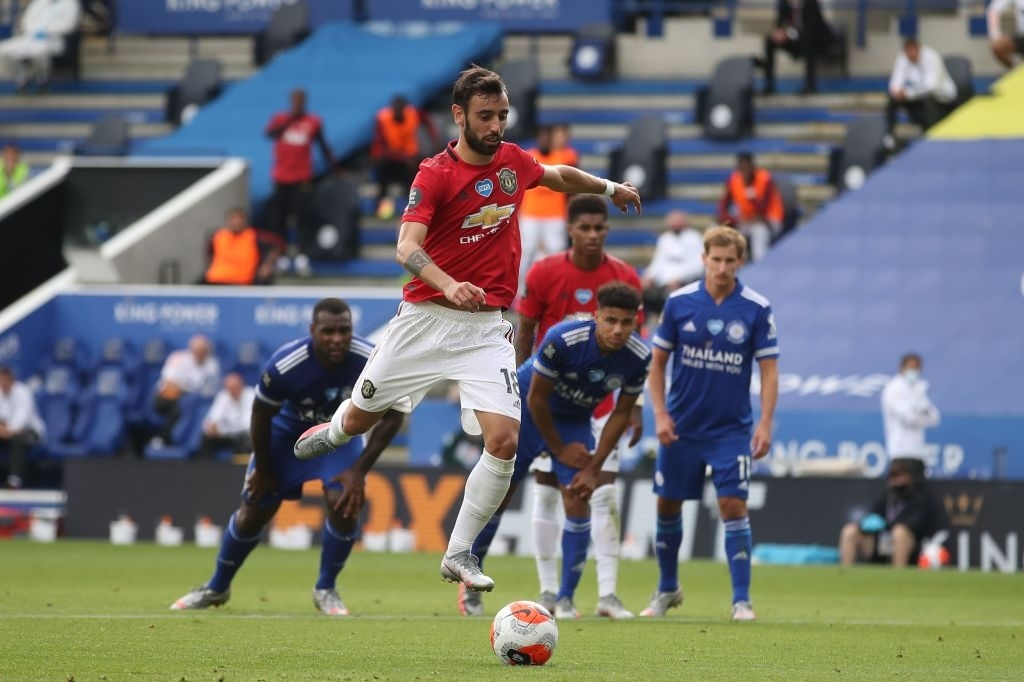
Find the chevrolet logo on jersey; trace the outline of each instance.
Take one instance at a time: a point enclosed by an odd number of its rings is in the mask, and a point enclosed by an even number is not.
[[[508,220],[513,214],[515,210],[515,204],[499,206],[495,203],[489,205],[483,206],[480,211],[465,218],[461,229],[481,228],[484,229],[490,229],[498,227],[502,222]]]

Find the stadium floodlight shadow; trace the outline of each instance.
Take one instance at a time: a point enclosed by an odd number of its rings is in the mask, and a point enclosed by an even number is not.
[[[829,182],[835,186],[839,192],[859,189],[864,183],[871,172],[884,163],[887,154],[884,144],[884,138],[887,133],[887,124],[884,115],[871,115],[857,118],[848,125],[847,130],[842,147],[835,147],[831,150],[829,162]]]
[[[165,109],[166,120],[176,125],[189,121],[196,111],[202,106],[219,95],[223,86],[222,81],[222,67],[217,59],[198,59],[190,62],[181,81],[167,90]]]
[[[280,4],[271,16],[265,29],[255,36],[253,43],[254,61],[259,66],[263,66],[277,53],[288,49],[300,43],[310,35],[311,31],[309,24],[309,9],[307,3],[303,0],[299,0],[291,4]]]
[[[617,73],[616,27],[607,21],[582,25],[576,33],[568,59],[569,70],[573,77],[583,80],[596,81],[615,80]]]
[[[637,187],[642,198],[646,201],[664,198],[667,194],[668,182],[667,164],[668,152],[668,125],[660,115],[643,115],[630,123],[626,139],[622,145],[609,153],[609,177],[619,182],[628,181]]]
[[[957,89],[957,97],[952,108],[958,107],[973,97],[975,93],[973,82],[973,68],[969,57],[961,55],[945,55],[943,59],[947,70]]]
[[[536,62],[531,59],[512,60],[504,64],[500,72],[507,89],[510,103],[510,111],[505,135],[509,140],[518,141],[533,137],[537,131],[537,102],[539,94],[540,74]]]
[[[747,56],[725,58],[716,65],[710,84],[699,89],[696,94],[695,116],[706,137],[717,140],[737,140],[752,133],[754,125],[754,57]]]
[[[130,150],[131,141],[130,136],[130,124],[127,118],[120,114],[111,113],[104,116],[95,123],[87,139],[82,143],[76,146],[74,150],[75,154],[81,156],[126,156]]]

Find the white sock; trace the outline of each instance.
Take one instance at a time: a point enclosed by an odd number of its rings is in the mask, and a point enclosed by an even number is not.
[[[470,550],[475,539],[499,507],[508,490],[516,459],[500,460],[484,450],[479,460],[466,479],[464,497],[457,516],[447,550],[448,555]]]
[[[557,487],[537,484],[534,488],[535,492],[532,521],[534,534],[535,556],[541,592],[558,593],[560,585],[558,573],[557,558],[561,528],[558,516],[558,510],[561,499],[561,492]]]
[[[617,575],[621,545],[619,513],[617,503],[617,489],[615,483],[599,486],[591,496],[590,505],[592,522],[591,535],[596,555],[598,590],[599,597],[604,597],[615,593],[617,584]]]
[[[351,401],[350,399],[345,399],[339,406],[331,420],[330,433],[331,441],[340,446],[348,442],[352,438],[342,430],[342,425],[344,414]]]

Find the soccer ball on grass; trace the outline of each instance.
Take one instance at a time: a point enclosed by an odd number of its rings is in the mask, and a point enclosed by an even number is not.
[[[500,661],[508,665],[544,665],[550,658],[558,642],[558,631],[556,623],[551,613],[538,603],[524,600],[510,603],[503,607],[495,616],[490,629],[490,639],[493,651]]]

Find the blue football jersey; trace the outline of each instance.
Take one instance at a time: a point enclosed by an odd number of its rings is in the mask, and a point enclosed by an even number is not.
[[[551,412],[556,419],[588,421],[594,409],[609,394],[619,388],[625,394],[637,395],[642,393],[648,372],[652,354],[651,350],[638,334],[632,333],[623,349],[603,355],[598,349],[595,320],[568,320],[551,327],[542,340],[532,360],[533,371],[554,380],[555,387],[550,399]]]
[[[265,365],[256,390],[257,399],[281,408],[272,420],[275,434],[291,432],[293,440],[311,426],[330,421],[341,402],[351,396],[353,387],[373,349],[372,344],[361,337],[353,336],[348,354],[340,368],[329,370],[320,364],[314,355],[311,337],[300,338],[283,345],[275,351]]]
[[[676,432],[681,439],[707,441],[750,434],[752,423],[750,392],[753,361],[779,356],[776,327],[769,300],[738,281],[735,290],[720,304],[715,303],[700,280],[673,292],[666,302],[653,342],[659,348],[672,354],[672,371],[666,406],[676,425]]]

